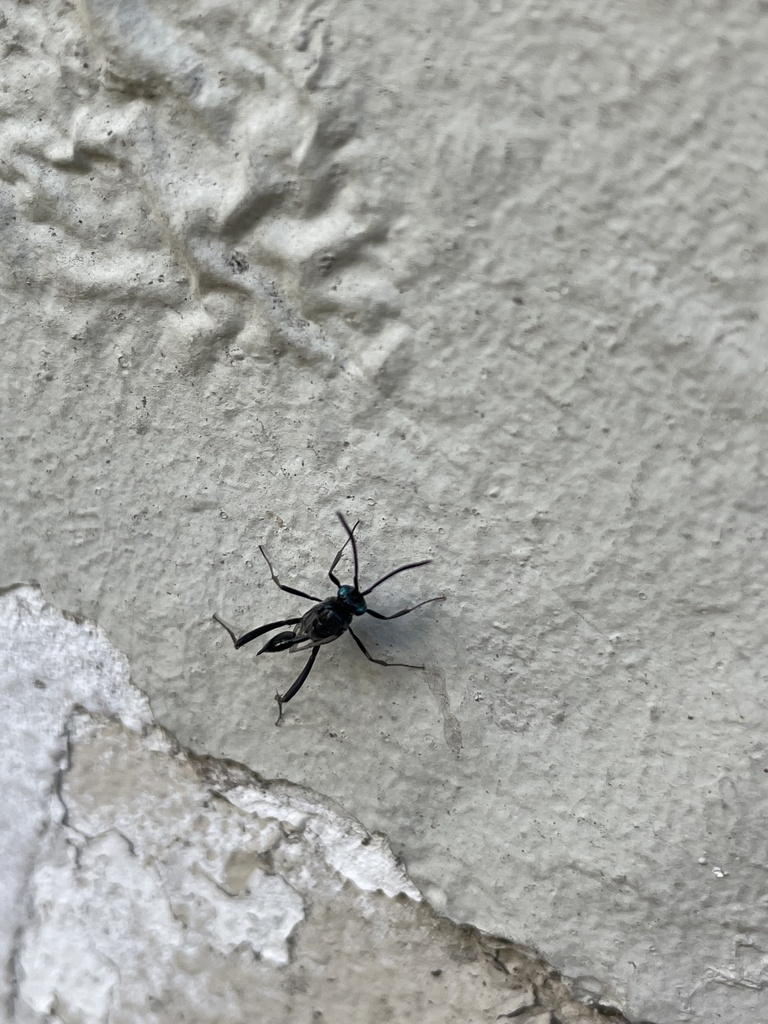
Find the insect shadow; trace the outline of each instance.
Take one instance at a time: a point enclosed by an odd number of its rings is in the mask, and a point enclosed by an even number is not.
[[[310,674],[320,647],[337,639],[348,631],[368,661],[385,666],[424,669],[423,665],[386,661],[372,656],[350,626],[354,618],[367,614],[382,620],[399,618],[431,602],[444,600],[444,595],[431,598],[389,615],[382,614],[367,606],[365,598],[382,583],[401,572],[430,564],[430,559],[406,564],[387,573],[366,589],[361,591],[358,574],[358,558],[355,531],[360,524],[359,519],[351,529],[342,513],[336,513],[348,537],[333,560],[328,575],[337,590],[337,594],[323,600],[280,582],[263,547],[259,546],[274,582],[281,590],[316,603],[303,616],[271,622],[238,636],[234,630],[215,613],[213,617],[228,633],[237,649],[267,633],[284,626],[292,627],[273,636],[256,654],[311,650],[310,655],[300,674],[285,694],[276,693],[275,698],[278,704],[278,715],[275,725],[279,724],[283,716],[283,706],[297,694]],[[351,542],[354,564],[353,585],[341,584],[334,572],[346,547]]]

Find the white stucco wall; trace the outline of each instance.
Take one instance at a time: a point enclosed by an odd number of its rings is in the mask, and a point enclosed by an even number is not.
[[[157,722],[190,749],[310,788],[387,838],[436,910],[539,951],[550,963],[639,1022],[751,1022],[768,1014],[766,673],[766,175],[767,13],[754,3],[623,6],[397,3],[216,4],[86,0],[79,4],[0,5],[3,89],[0,126],[2,526],[1,586],[38,580],[47,601],[97,621],[124,657]],[[341,537],[335,509],[360,519],[361,572],[366,581],[409,559],[435,562],[376,591],[381,611],[443,592],[449,599],[390,624],[367,621],[359,630],[371,649],[395,660],[425,661],[426,673],[370,665],[347,638],[322,651],[310,679],[276,730],[272,694],[295,678],[298,659],[237,653],[210,617],[214,610],[243,629],[306,609],[271,583],[257,546],[265,544],[283,581],[320,591]]]

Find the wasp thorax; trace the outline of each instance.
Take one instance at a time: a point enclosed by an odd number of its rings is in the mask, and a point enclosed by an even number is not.
[[[366,603],[364,597],[355,587],[347,585],[342,585],[338,590],[337,597],[354,615],[359,616],[365,613],[367,609]]]

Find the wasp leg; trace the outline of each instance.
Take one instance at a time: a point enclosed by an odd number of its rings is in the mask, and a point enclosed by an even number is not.
[[[275,699],[278,704],[279,712],[275,725],[279,724],[283,716],[283,705],[291,700],[301,688],[311,671],[319,649],[318,647],[314,647],[302,671],[285,695],[275,694]]]
[[[379,665],[391,667],[406,667],[423,670],[426,667],[423,665],[416,665],[408,663],[390,662],[373,657],[368,651],[358,636],[353,632],[351,628],[348,628],[348,631],[351,635],[354,641],[368,660]]]
[[[292,618],[269,623],[263,626],[250,631],[238,637],[234,629],[221,619],[217,613],[211,617],[222,626],[227,632],[231,638],[236,649],[239,648],[266,633],[281,626],[290,625],[294,625],[300,622],[300,618]]]
[[[340,549],[335,557],[328,574],[331,581],[337,588],[341,585],[340,582],[334,574],[334,570],[340,559],[347,545],[352,540],[354,546],[354,532],[360,524],[359,519],[351,529],[339,512],[337,514],[349,536]],[[356,558],[356,546],[355,548],[355,560]]]
[[[398,618],[413,611],[422,606],[432,602],[445,600],[445,596],[441,595],[421,602],[414,606],[408,607],[390,615],[386,615],[375,611],[371,608],[367,608],[367,613],[378,619],[386,620]]]
[[[409,563],[393,570],[386,574],[378,580],[371,586],[362,592],[365,597],[382,583],[403,571],[420,567],[431,563],[431,558],[414,563]]]
[[[271,563],[262,545],[258,546],[268,566],[273,582],[282,590],[293,595],[305,598],[314,602],[318,603],[322,600],[295,588],[281,584],[278,578],[275,574]]]

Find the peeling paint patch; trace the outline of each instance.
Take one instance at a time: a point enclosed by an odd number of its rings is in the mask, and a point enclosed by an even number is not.
[[[4,741],[0,746],[0,775],[4,794],[0,806],[0,863],[3,867],[0,888],[0,956],[5,964],[13,960],[13,937],[23,922],[24,889],[38,853],[40,837],[51,815],[51,796],[55,793],[58,771],[67,759],[66,720],[76,705],[104,715],[118,716],[127,729],[139,729],[152,720],[147,698],[131,684],[127,661],[109,642],[101,628],[66,615],[48,605],[37,588],[23,585],[0,593],[0,717],[3,723]],[[4,1003],[14,988],[14,970],[0,974],[0,997]]]

